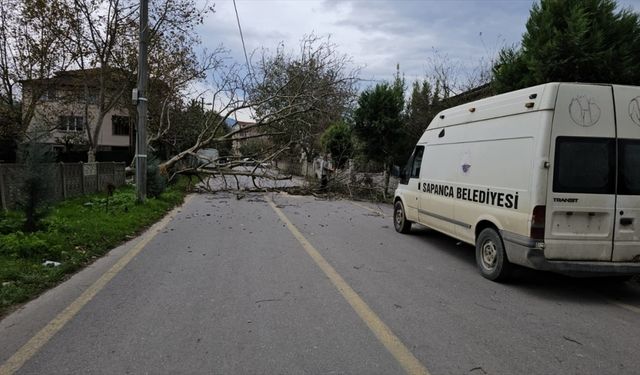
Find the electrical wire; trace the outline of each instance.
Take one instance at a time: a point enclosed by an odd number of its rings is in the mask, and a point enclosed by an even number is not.
[[[247,66],[248,71],[251,76],[253,76],[251,68],[249,62],[242,30],[240,21],[236,4],[236,0],[233,0],[233,3],[237,21],[238,26],[243,48],[245,59]]]
[[[238,12],[236,4],[236,0],[233,0],[233,3],[237,21],[239,31],[242,43],[243,50],[247,66],[248,72],[249,75],[252,80],[255,80],[254,74],[253,74],[251,66],[249,62],[242,30]],[[249,111],[252,117],[254,116],[253,110],[250,106]],[[234,115],[236,122],[237,123],[238,123],[237,116],[237,112],[234,111]]]

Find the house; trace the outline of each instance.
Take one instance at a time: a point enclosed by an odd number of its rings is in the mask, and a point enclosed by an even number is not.
[[[235,155],[241,155],[241,146],[251,143],[257,139],[261,133],[258,127],[250,127],[256,124],[253,122],[235,121],[231,126],[231,131],[240,131],[232,136],[232,153]]]
[[[74,160],[86,158],[86,152],[89,148],[89,132],[92,138],[99,113],[99,100],[100,90],[99,79],[105,79],[97,69],[58,72],[50,79],[28,80],[22,81],[23,93],[23,116],[29,116],[28,132],[40,134],[39,142],[48,144],[60,155],[75,155]],[[132,117],[134,110],[126,100],[130,91],[126,82],[123,84],[122,74],[112,73],[108,79],[112,83],[103,90],[107,110],[105,111],[97,141],[93,142],[96,146],[96,156],[99,161],[129,161],[135,147],[134,124]],[[113,105],[108,101],[114,101]]]

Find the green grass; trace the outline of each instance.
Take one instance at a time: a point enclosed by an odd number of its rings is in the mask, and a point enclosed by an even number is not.
[[[128,186],[118,189],[110,199],[107,210],[107,198],[105,194],[86,196],[66,201],[55,205],[43,219],[39,231],[27,234],[21,232],[23,217],[19,212],[0,212],[0,317],[9,312],[12,307],[29,300],[62,281],[69,275],[100,257],[114,247],[131,238],[161,218],[171,209],[182,202],[186,193],[186,181],[181,180],[176,184],[171,186],[157,198],[148,198],[144,204],[136,204],[134,188]],[[46,260],[60,262],[61,266],[55,267],[41,265]]]

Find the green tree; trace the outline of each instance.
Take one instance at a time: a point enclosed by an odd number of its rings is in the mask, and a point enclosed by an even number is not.
[[[165,191],[168,183],[167,178],[161,173],[160,168],[160,164],[158,158],[153,155],[149,157],[147,169],[147,194],[151,197],[157,198]]]
[[[435,115],[445,107],[441,102],[441,90],[439,80],[433,85],[426,80],[423,81],[415,81],[413,84],[411,95],[407,104],[405,125],[405,129],[408,139],[407,143],[415,144],[422,135]]]
[[[321,142],[322,146],[326,151],[331,153],[336,163],[338,168],[342,168],[353,154],[352,130],[350,126],[342,121],[330,125],[323,134],[321,138]]]
[[[358,106],[354,114],[354,132],[361,143],[359,152],[366,158],[382,164],[385,177],[384,195],[388,193],[389,171],[394,162],[398,161],[407,141],[403,126],[403,120],[402,115],[404,107],[404,81],[398,73],[393,84],[385,83],[378,84],[372,89],[365,90],[358,99]]]
[[[49,163],[53,163],[53,156],[49,146],[40,142],[41,140],[39,135],[35,133],[31,133],[29,143],[23,144],[20,151],[20,162],[23,164],[21,194],[18,204],[25,214],[25,220],[23,228],[25,232],[33,232],[37,230],[41,219],[47,212],[49,202],[53,191],[54,181],[51,168]]]
[[[540,4],[533,5],[523,38],[521,48],[509,47],[502,50],[493,68],[495,88],[499,93],[551,81],[606,82],[640,85],[640,16],[628,9],[618,10],[615,0],[541,0]]]

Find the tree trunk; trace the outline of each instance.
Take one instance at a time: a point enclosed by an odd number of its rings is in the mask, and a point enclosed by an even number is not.
[[[89,141],[89,149],[87,153],[87,158],[89,163],[92,163],[96,161],[96,153],[99,145],[99,141],[100,133],[103,122],[105,115],[105,111],[102,109],[100,109],[95,123],[95,128],[91,129],[93,132],[91,139]]]
[[[383,171],[384,184],[383,197],[386,201],[387,197],[389,184],[390,178],[389,169],[390,171],[390,165],[389,163],[385,161],[384,164],[384,173]]]

